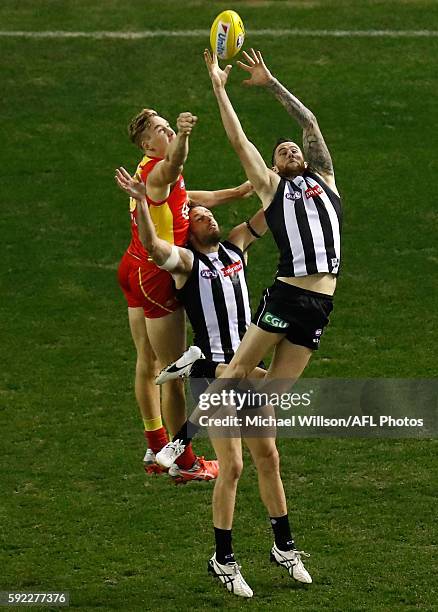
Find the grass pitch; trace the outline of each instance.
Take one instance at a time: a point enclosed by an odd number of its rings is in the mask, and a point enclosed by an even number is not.
[[[298,544],[313,554],[307,565],[315,580],[310,589],[298,588],[267,561],[272,534],[257,492],[255,471],[248,460],[239,491],[234,532],[236,554],[256,595],[250,603],[234,599],[205,575],[206,563],[212,549],[209,485],[175,487],[165,478],[145,478],[140,467],[144,446],[132,386],[135,359],[127,323],[125,303],[116,283],[116,266],[130,239],[127,201],[112,183],[116,165],[134,169],[139,156],[126,137],[126,123],[145,104],[173,120],[184,109],[199,115],[184,175],[190,188],[217,188],[242,182],[244,175],[225,137],[202,58],[207,39],[199,38],[158,38],[142,40],[30,39],[0,37],[3,94],[2,105],[1,190],[2,263],[0,416],[2,432],[0,590],[70,590],[72,607],[84,610],[205,610],[250,607],[257,610],[436,610],[436,467],[436,441],[281,440],[282,469]],[[344,203],[343,265],[332,322],[306,374],[313,377],[429,377],[434,375],[436,312],[432,279],[436,267],[434,187],[438,139],[432,125],[437,89],[434,77],[438,38],[294,38],[248,35],[246,46],[260,47],[271,70],[316,113],[331,150]],[[367,2],[274,1],[222,2],[113,2],[3,0],[0,8],[1,30],[56,31],[207,29],[217,13],[229,7],[239,11],[249,31],[264,28],[429,30],[438,19],[438,7],[433,1]],[[229,91],[247,133],[268,159],[274,139],[284,134],[299,138],[299,131],[277,102],[264,91],[242,89],[240,70],[233,68]],[[265,238],[250,252],[249,277],[253,308],[275,272],[276,253],[272,240]],[[253,200],[217,211],[225,232],[258,207]],[[196,448],[210,455],[208,442],[202,440]]]

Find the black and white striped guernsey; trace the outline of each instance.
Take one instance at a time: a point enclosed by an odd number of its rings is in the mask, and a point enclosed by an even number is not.
[[[325,183],[320,176],[306,169],[304,174],[293,179],[281,179],[272,202],[265,211],[266,220],[279,249],[280,255],[277,276],[290,277],[298,277],[327,272],[337,275],[339,271],[340,259],[340,237],[342,216],[341,199]]]
[[[206,255],[193,250],[194,258],[192,272],[183,287],[177,291],[177,295],[184,306],[194,332],[194,344],[199,347],[207,358],[217,362],[230,362],[250,323],[251,318],[249,298],[245,275],[245,264],[242,251],[230,242],[226,241],[220,244],[217,252]]]

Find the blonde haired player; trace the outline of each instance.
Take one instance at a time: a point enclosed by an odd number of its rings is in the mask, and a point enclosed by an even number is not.
[[[162,471],[155,461],[155,455],[168,441],[168,435],[162,421],[161,407],[166,424],[173,435],[185,421],[185,400],[183,386],[180,380],[169,381],[163,388],[161,406],[159,390],[153,382],[160,368],[177,359],[184,350],[186,341],[184,312],[176,296],[173,282],[169,273],[155,264],[142,244],[138,234],[137,213],[137,200],[130,199],[131,230],[132,236],[130,244],[121,261],[118,272],[119,283],[127,299],[129,324],[137,355],[135,379],[135,393],[143,420],[148,447],[144,461],[146,472],[158,472]],[[190,134],[197,121],[197,117],[188,112],[181,113],[177,120],[177,133],[172,129],[168,121],[152,109],[143,109],[129,124],[129,134],[132,141],[142,150],[144,155],[137,168],[135,176],[145,187],[146,200],[159,237],[176,246],[184,246],[188,240],[189,220],[189,197],[196,202],[200,197],[206,206],[213,206],[245,195],[248,191],[248,186],[211,192],[187,192],[182,174],[184,164],[188,155]],[[192,448],[188,447],[177,463],[182,470],[191,470],[191,479],[209,480],[217,476],[217,462],[195,457]]]

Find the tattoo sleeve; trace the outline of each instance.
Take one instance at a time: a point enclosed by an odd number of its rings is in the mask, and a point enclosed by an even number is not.
[[[303,145],[305,157],[309,164],[309,167],[320,173],[333,175],[334,173],[332,161],[330,154],[323,137],[317,122],[316,118],[309,126],[303,129]]]
[[[311,111],[306,107],[276,79],[273,79],[267,86],[284,107],[290,116],[294,118],[303,129],[303,146],[305,158],[311,168],[319,172],[329,174],[333,174],[333,167],[331,157],[315,117]]]

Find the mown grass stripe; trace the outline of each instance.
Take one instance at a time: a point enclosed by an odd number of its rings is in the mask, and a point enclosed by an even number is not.
[[[115,39],[130,40],[152,38],[172,38],[209,37],[209,30],[150,30],[134,32],[130,31],[96,31],[92,32],[80,31],[0,31],[0,37],[9,38],[41,38],[45,39],[56,38],[79,38],[102,39]],[[351,38],[372,38],[376,37],[387,38],[431,38],[438,37],[438,31],[432,30],[326,30],[284,29],[262,29],[248,31],[247,34],[251,36],[285,36]]]

